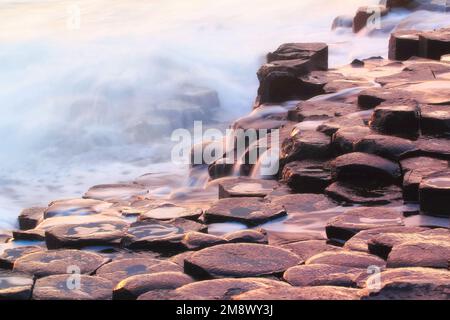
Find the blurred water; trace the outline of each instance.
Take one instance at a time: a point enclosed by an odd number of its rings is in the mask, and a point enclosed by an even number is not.
[[[330,61],[333,66],[346,63],[353,59],[387,54],[387,32],[354,36],[349,30],[329,31],[333,17],[342,14],[352,14],[359,5],[374,4],[377,0],[332,0],[282,1],[255,0],[243,1],[121,0],[15,0],[0,2],[0,188],[0,228],[11,226],[21,207],[43,204],[55,198],[80,196],[90,185],[128,180],[149,171],[159,171],[158,163],[168,162],[170,154],[170,131],[178,127],[189,127],[193,120],[211,120],[227,122],[249,112],[257,87],[255,73],[266,52],[285,42],[325,41],[330,44]],[[440,14],[428,14],[425,22],[420,14],[412,17],[402,10],[390,15],[388,25],[396,25],[408,18],[404,25],[426,27],[442,25],[448,18]],[[219,95],[220,107],[209,104],[216,104],[214,99],[201,102],[186,100],[192,90],[211,90]],[[80,11],[79,24],[76,15]]]

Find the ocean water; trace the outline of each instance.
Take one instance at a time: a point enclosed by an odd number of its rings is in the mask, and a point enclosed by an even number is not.
[[[189,128],[194,120],[201,120],[220,127],[249,112],[257,89],[256,72],[266,53],[284,42],[324,41],[330,45],[330,64],[334,66],[349,63],[352,59],[387,55],[387,40],[392,27],[428,29],[445,25],[449,17],[441,13],[394,11],[385,21],[385,28],[379,32],[354,35],[347,29],[330,30],[335,16],[353,14],[359,6],[378,3],[373,0],[282,0],[278,1],[258,0],[239,1],[235,0],[168,0],[20,0],[4,1],[0,4],[0,229],[12,227],[21,208],[33,205],[43,205],[54,199],[80,196],[88,187],[95,184],[128,181],[148,172],[172,172],[188,183],[186,168],[170,165],[171,131],[180,127]],[[195,99],[199,93],[204,99]]]

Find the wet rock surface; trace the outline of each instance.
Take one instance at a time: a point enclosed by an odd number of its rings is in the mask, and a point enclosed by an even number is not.
[[[7,249],[6,248],[0,256],[0,268],[7,269],[12,269],[15,261],[19,258],[23,256],[31,253],[43,251],[45,249],[44,248],[37,246],[21,246],[19,247],[15,247]]]
[[[290,163],[285,166],[282,173],[283,181],[293,190],[300,193],[322,193],[331,182],[331,173],[329,163],[318,161],[304,160],[306,161],[295,161]]]
[[[284,273],[283,278],[289,283],[294,286],[302,287],[315,286],[332,286],[353,287],[357,287],[358,279],[361,275],[367,271],[365,269],[361,269],[343,266],[320,264],[312,264],[310,265],[302,265],[293,267],[289,269]]]
[[[224,244],[201,250],[185,260],[185,272],[196,277],[210,277],[214,278],[229,277],[249,277],[276,274],[283,272],[288,268],[301,262],[300,258],[293,253],[287,250],[271,246],[258,244]]]
[[[47,209],[44,207],[32,207],[30,208],[24,209],[20,214],[18,218],[19,226],[21,230],[26,230],[33,229],[43,220],[44,216],[44,211]]]
[[[370,266],[385,267],[386,263],[384,260],[376,256],[361,252],[345,251],[334,251],[330,252],[324,252],[316,255],[312,257],[305,262],[306,265],[320,264],[324,264],[357,268],[361,268],[366,269]]]
[[[32,289],[34,282],[33,277],[29,275],[21,273],[16,272],[12,272],[0,269],[0,300],[26,300],[30,299],[32,293]]]
[[[244,177],[241,177],[233,179],[228,179],[220,183],[219,184],[219,198],[244,197],[264,197],[278,187],[279,185],[277,181],[252,179]]]

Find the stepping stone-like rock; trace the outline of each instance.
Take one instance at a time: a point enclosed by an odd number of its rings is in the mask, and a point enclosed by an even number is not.
[[[190,231],[197,231],[202,232],[206,230],[207,226],[185,219],[179,218],[165,222],[157,220],[149,220],[131,224],[131,225],[122,241],[122,245],[131,249],[149,249],[157,252],[168,253],[168,251],[182,251],[186,249],[181,243],[182,240],[185,234]]]
[[[413,241],[404,243],[393,247],[393,248],[389,255],[387,262],[387,267],[391,268],[410,267],[422,267],[441,268],[448,269],[450,260],[450,242],[448,238],[447,241],[431,240],[433,241]]]
[[[331,170],[332,176],[335,180],[344,181],[352,181],[356,180],[361,181],[376,181],[380,183],[389,184],[396,182],[401,178],[401,170],[398,164],[389,160],[378,156],[360,152],[354,152],[337,157],[334,161],[331,162]]]
[[[31,229],[29,230],[14,230],[12,234],[14,240],[39,241],[44,241],[45,239],[45,230],[39,229]]]
[[[355,33],[357,33],[367,27],[372,27],[369,25],[371,17],[372,18],[375,14],[380,14],[378,15],[383,16],[387,15],[389,10],[384,6],[382,5],[374,5],[372,6],[366,6],[358,8],[358,9],[353,20],[353,25],[352,25],[354,34]]]
[[[98,185],[91,188],[87,191],[83,197],[84,198],[100,200],[112,202],[117,202],[126,201],[131,199],[136,196],[142,196],[148,194],[148,188],[144,187],[137,184],[108,184],[106,185]]]
[[[262,278],[241,278],[239,279],[231,278],[229,279],[217,279],[194,282],[183,286],[174,290],[165,290],[151,291],[140,296],[137,300],[220,300],[230,300],[235,296],[248,291],[261,288],[278,287],[290,287],[290,285],[285,282]]]
[[[364,230],[388,227],[403,226],[404,224],[402,212],[396,209],[379,207],[361,207],[347,211],[343,214],[331,219],[327,224],[326,231],[328,238],[343,241],[347,241],[359,232]]]
[[[264,197],[275,189],[279,186],[278,182],[274,180],[266,180],[252,179],[244,177],[240,177],[238,178],[227,179],[218,184],[219,190],[219,199],[223,198],[242,197]]]
[[[294,286],[304,287],[311,286],[332,286],[355,287],[357,286],[358,280],[362,273],[366,273],[366,269],[350,268],[352,267],[321,264],[312,264],[310,265],[301,265],[290,268],[284,273],[283,278],[289,283]]]
[[[425,105],[420,107],[421,113],[420,124],[421,122],[421,129],[423,134],[446,135],[450,134],[450,106],[441,106]]]
[[[185,272],[193,275],[197,277],[219,278],[226,277],[248,277],[278,274],[295,265],[301,262],[299,257],[288,250],[266,245],[256,244],[224,244],[201,250],[195,253],[185,260]]]
[[[381,275],[373,275],[366,280],[370,284],[381,279],[381,284],[380,288],[367,288],[361,292],[363,300],[450,300],[450,272],[443,270],[427,268],[401,268],[397,269],[390,269],[382,272]]]
[[[112,283],[108,280],[98,277],[83,275],[54,275],[38,279],[36,282],[33,291],[32,299],[35,300],[112,300]]]
[[[374,204],[388,204],[402,200],[402,190],[398,187],[394,185],[388,186],[367,186],[342,182],[335,182],[326,188],[326,194],[336,200],[350,203],[371,205]]]
[[[366,136],[370,134],[371,132],[370,128],[366,126],[354,126],[350,127],[343,127],[336,131],[332,138],[332,149],[334,154],[339,155],[354,152],[355,150],[355,144],[360,141]]]
[[[386,105],[414,105],[418,103],[414,99],[413,95],[405,90],[395,89],[397,90],[388,90],[384,88],[370,88],[372,89],[363,90],[358,96],[358,106],[363,109],[373,109],[383,103]]]
[[[325,211],[329,209],[336,208],[337,204],[329,198],[324,195],[320,194],[292,194],[290,195],[281,196],[272,200],[272,203],[278,205],[282,205],[286,210],[289,214],[314,212],[321,211]]]
[[[306,59],[311,59],[319,65],[321,66],[321,69],[326,70],[328,69],[328,46],[324,43],[287,43],[282,45],[275,51],[267,54],[267,61],[269,62],[283,60]]]
[[[344,248],[348,250],[359,251],[369,253],[368,243],[375,237],[381,234],[392,233],[416,233],[427,230],[426,228],[416,227],[387,227],[385,228],[368,229],[359,232],[345,243]],[[375,254],[374,252],[371,253]]]
[[[366,269],[371,266],[376,266],[381,268],[385,267],[386,263],[384,260],[376,256],[361,252],[345,251],[343,250],[341,251],[323,252],[312,257],[306,261],[305,265],[318,264],[324,264],[340,266],[344,266],[353,268],[357,268]]]
[[[302,131],[294,129],[294,130],[289,138],[283,141],[280,154],[282,160],[286,163],[298,160],[311,159],[327,159],[330,155],[330,145],[331,139],[326,135],[317,131]]]
[[[341,248],[327,244],[326,240],[310,240],[304,241],[295,242],[284,245],[280,247],[291,251],[301,258],[302,261],[305,261],[311,257],[320,253],[328,251],[336,251],[341,250]]]
[[[450,216],[450,170],[443,171],[437,172],[428,176],[422,180],[419,186],[419,192],[420,206],[422,211],[428,214],[437,215]]]
[[[73,273],[74,270],[82,274],[91,274],[109,260],[100,255],[90,252],[75,250],[57,250],[53,251],[49,251],[37,252],[25,255],[16,260],[14,264],[13,271],[35,275],[37,277],[43,277],[58,274],[68,274]]]
[[[343,75],[338,73],[327,71],[313,71],[299,78],[303,96],[305,100],[306,99],[317,96],[317,95],[321,95],[326,93],[325,86],[332,81],[338,79],[342,79]],[[295,110],[292,114],[288,113],[288,120],[296,121]],[[323,101],[326,103],[329,101]]]
[[[408,228],[405,230],[385,230],[376,235],[372,236],[367,243],[369,252],[378,256],[384,259],[387,259],[393,247],[410,242],[425,242],[434,241],[441,242],[450,241],[450,235],[447,229],[423,229],[415,232],[415,228]]]
[[[181,253],[180,253],[173,256],[168,259],[169,261],[174,263],[182,267],[183,270],[184,266],[184,260],[189,257],[197,251],[186,251]]]
[[[436,138],[422,137],[416,141],[416,145],[420,152],[420,155],[434,157],[443,159],[450,160],[450,144],[447,139],[440,139]]]
[[[339,130],[344,128],[355,127],[364,127],[368,123],[370,116],[361,112],[351,114],[331,119],[326,121],[317,128],[318,131],[324,133],[325,135],[332,136]]]
[[[165,203],[150,209],[150,210],[144,212],[139,215],[139,220],[155,219],[160,220],[169,220],[177,218],[182,218],[195,220],[199,218],[203,211],[199,208],[193,208],[180,206],[173,204],[169,203]]]
[[[266,244],[268,243],[268,239],[267,234],[266,232],[262,230],[257,230],[249,229],[247,230],[240,230],[228,233],[223,236],[223,237],[227,242],[232,243],[253,243]]]
[[[281,231],[277,231],[267,230],[268,235],[269,245],[275,246],[279,246],[295,242],[314,240],[326,240],[326,236],[321,232],[313,231],[287,232]]]
[[[419,35],[419,53],[421,57],[436,60],[440,60],[443,55],[450,53],[450,30],[446,29],[443,29],[430,32],[424,32]]]
[[[21,246],[17,247],[14,247],[7,249],[6,248],[0,256],[0,268],[8,269],[12,269],[15,261],[19,258],[23,256],[31,253],[43,251],[45,249],[44,248],[37,246]]]
[[[332,286],[316,286],[314,287],[304,287],[282,288],[267,288],[252,290],[234,297],[233,300],[311,300],[359,300],[359,295],[357,289],[348,288]]]
[[[68,200],[61,200],[52,202],[49,206],[44,213],[44,218],[49,218],[59,216],[78,216],[98,214],[105,210],[109,209],[113,205],[110,203],[98,200],[90,199],[70,199]]]
[[[358,107],[353,104],[349,104],[345,103],[329,101],[302,101],[297,105],[295,109],[289,111],[288,116],[289,120],[297,122],[307,121],[311,121],[326,120],[332,118],[341,116],[359,111]]]
[[[390,60],[395,60],[404,61],[414,56],[419,57],[419,36],[420,32],[413,30],[403,30],[392,33],[389,42],[389,52],[388,56]]]
[[[440,171],[447,169],[448,167],[447,161],[443,161],[442,166],[437,165],[435,166],[426,164],[425,159],[422,168],[418,168],[413,170],[407,171],[404,173],[403,184],[403,196],[405,201],[410,201],[419,202],[419,188],[420,184],[424,178],[433,174]],[[421,158],[427,158],[423,157],[418,157]]]
[[[141,258],[137,257],[137,258],[120,259],[106,264],[100,267],[96,272],[97,276],[110,280],[115,286],[121,281],[129,277],[140,274],[150,274],[164,272],[180,272],[184,269],[173,262],[149,258]]]
[[[71,248],[80,248],[88,246],[109,245],[116,245],[120,244],[121,240],[125,235],[129,225],[128,223],[123,221],[112,220],[110,221],[105,221],[56,226],[45,231],[45,241],[48,249]]]
[[[380,132],[388,134],[396,134],[408,136],[416,136],[419,129],[419,119],[418,110],[415,106],[409,105],[383,105],[375,108],[370,123],[371,128]]]
[[[443,160],[431,157],[418,156],[416,157],[411,157],[400,160],[400,162],[403,173],[419,170],[426,168],[426,172],[431,170],[436,171],[441,171],[449,168],[449,163],[447,160]]]
[[[283,169],[282,174],[282,178],[291,189],[297,192],[304,193],[322,193],[331,182],[331,174],[329,164],[325,162],[310,160],[305,160],[303,161],[295,161],[287,164]]]
[[[21,230],[27,230],[35,228],[43,219],[44,217],[44,211],[47,209],[43,207],[32,207],[30,208],[24,209],[20,214],[18,218],[19,226]]]
[[[404,154],[416,150],[416,146],[412,141],[398,137],[382,135],[368,135],[361,139],[355,144],[354,149],[357,152],[361,152],[370,154],[374,154],[391,160],[396,161]]]
[[[197,250],[216,245],[223,244],[227,242],[224,238],[217,236],[209,234],[198,232],[187,232],[182,240],[182,244],[189,250]]]
[[[29,300],[31,297],[32,289],[34,282],[33,277],[25,274],[7,271],[5,270],[0,270],[0,300]]]
[[[155,290],[166,290],[175,289],[194,281],[192,278],[185,274],[180,272],[161,272],[159,273],[134,275],[123,280],[114,288],[113,295],[113,299],[118,300],[136,300],[141,295],[147,292]]]
[[[244,223],[248,225],[259,225],[270,220],[286,215],[286,211],[281,205],[275,204],[271,204],[270,202],[254,197],[245,197],[241,198],[227,198],[216,201],[210,208],[205,211],[204,216],[206,222],[211,223],[234,221]]]

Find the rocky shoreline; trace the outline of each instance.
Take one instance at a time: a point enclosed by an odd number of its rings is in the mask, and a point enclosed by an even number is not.
[[[267,62],[257,71],[260,84],[253,112],[265,111],[263,117],[244,117],[235,122],[234,128],[281,130],[280,171],[268,181],[248,176],[228,177],[237,167],[218,160],[207,168],[213,183],[200,202],[196,197],[170,202],[150,197],[148,192],[159,178],[148,174],[131,183],[93,186],[80,199],[58,200],[46,206],[25,209],[19,216],[19,229],[0,235],[0,299],[189,300],[320,300],[413,299],[450,300],[450,58],[450,28],[426,32],[404,31],[392,34],[389,46],[389,60],[378,57],[355,61],[336,70],[328,68],[328,46],[323,43],[300,43],[284,44],[267,56]],[[246,229],[229,232],[210,232],[213,224],[238,223]],[[244,163],[238,168],[242,175],[250,175],[254,167]],[[278,223],[279,229],[271,228],[271,223]]]

